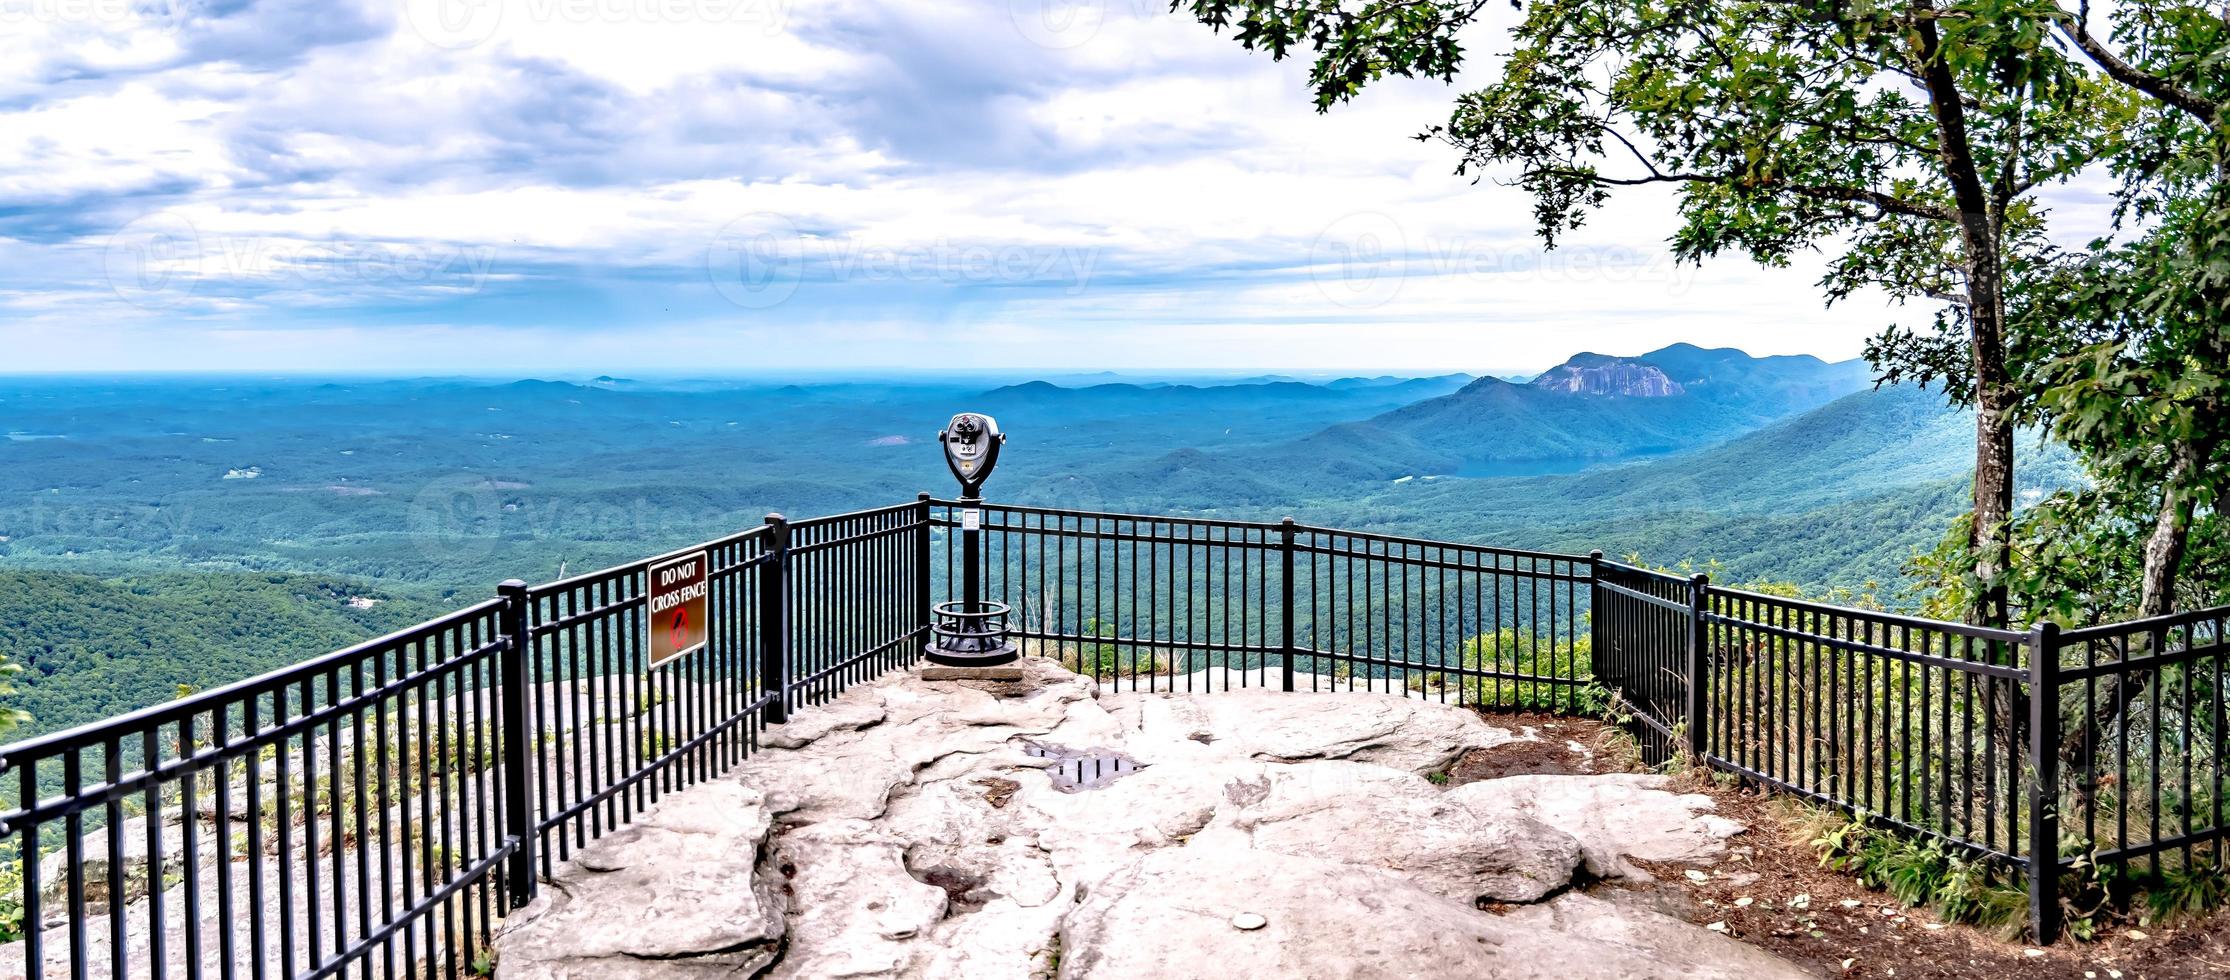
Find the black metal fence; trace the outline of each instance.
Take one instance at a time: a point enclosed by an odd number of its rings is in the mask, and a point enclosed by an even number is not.
[[[190,698],[0,749],[0,768],[15,778],[3,827],[20,860],[21,972],[27,976],[317,977],[380,970],[383,976],[437,962],[453,973],[476,959],[505,900],[494,884],[504,860],[520,852],[508,828],[519,812],[503,793],[500,760],[518,744],[494,717],[489,697],[507,672],[502,600],[482,603],[396,634]]]
[[[928,623],[927,507],[919,502],[791,523],[774,514],[765,525],[696,547],[540,586],[506,583],[504,595],[521,620],[508,631],[527,638],[524,727],[536,741],[532,781],[535,846],[542,872],[606,831],[625,825],[662,795],[725,771],[748,754],[761,724],[780,722],[792,708],[822,701],[891,667],[911,662]],[[705,650],[650,670],[645,649],[647,569],[669,558],[700,551],[709,556],[708,639]]]
[[[1376,690],[1482,707],[1572,710],[1590,698],[1587,657],[1582,639],[1591,559],[1299,525],[1096,513],[940,500],[931,521],[943,543],[940,571],[953,582],[961,552],[951,542],[971,509],[985,536],[985,595],[1016,610],[1010,630],[1031,654],[1046,656],[1121,690],[1214,690],[1261,686],[1295,690]]]
[[[2067,803],[2061,829],[2090,848],[2077,856],[2107,866],[2142,866],[2151,874],[2223,866],[2230,835],[2230,718],[2225,624],[2230,622],[2230,607],[2060,632],[2047,626],[2033,635],[2054,652],[2036,676],[2054,709],[2042,714],[2061,723],[2035,734],[2039,746],[2058,745],[2058,753],[2042,753],[2048,783],[2061,786]]]
[[[2029,882],[2031,929],[2047,942],[2061,926],[2063,877],[2075,871],[2099,875],[2220,874],[2230,842],[2230,727],[2226,723],[2224,624],[2230,607],[2064,632],[2049,622],[2020,633],[1730,590],[1598,559],[1592,602],[1596,679],[1617,689],[1650,761],[1679,757],[2021,870]]]
[[[0,749],[0,844],[19,857],[15,903],[22,940],[6,957],[28,977],[456,977],[483,969],[493,923],[534,892],[537,875],[678,789],[721,773],[751,752],[762,727],[918,657],[935,598],[959,580],[957,534],[982,533],[985,596],[1011,604],[1019,642],[1119,690],[1374,691],[1484,708],[1626,714],[1651,761],[1680,757],[2005,862],[2029,875],[2037,931],[2056,931],[2058,877],[2079,864],[2164,872],[2221,866],[2229,824],[2222,609],[2062,633],[2047,623],[2020,634],[1730,590],[1589,555],[1559,555],[1298,525],[1080,512],[931,499],[838,516],[766,525],[682,551],[540,586],[506,582],[496,598],[406,631],[170,704]],[[708,642],[699,652],[653,667],[646,637],[648,570],[668,557],[706,554]]]
[[[1684,578],[1604,559],[1596,552],[1590,602],[1590,663],[1594,679],[1619,695],[1647,761],[1661,762],[1674,756],[1674,747],[1686,737],[1687,720],[1704,715],[1690,699],[1704,689],[1688,681],[1699,673],[1693,655],[1702,648],[1693,635],[1700,620],[1693,604],[1702,594],[1703,580]]]
[[[0,840],[19,857],[19,895],[0,895],[0,914],[15,902],[21,939],[0,963],[26,977],[273,978],[466,976],[485,972],[493,923],[533,893],[537,873],[641,813],[662,795],[725,771],[750,751],[762,726],[905,662],[927,631],[929,506],[918,502],[792,523],[773,515],[766,525],[679,552],[539,586],[505,582],[496,598],[382,639],[166,705],[0,748]],[[647,569],[666,558],[701,551],[709,557],[706,647],[653,668],[646,654]]]

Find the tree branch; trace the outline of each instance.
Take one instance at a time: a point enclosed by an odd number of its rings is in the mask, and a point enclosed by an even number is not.
[[[1911,201],[1871,189],[1838,185],[1782,185],[1788,190],[1801,196],[1824,200],[1835,200],[1870,204],[1883,211],[1926,220],[1953,222],[1959,217],[1956,211],[1947,207]]]
[[[1800,184],[1772,181],[1752,185],[1781,191],[1816,200],[1868,204],[1883,212],[1932,221],[1956,222],[1960,216],[1952,208],[1912,201],[1868,188],[1839,185]],[[1623,187],[1673,183],[1738,184],[1738,179],[1730,176],[1681,172],[1661,172],[1644,160],[1651,173],[1638,177],[1611,177],[1583,169],[1547,167],[1529,170],[1527,174],[1581,179],[1600,186]]]
[[[2121,59],[2087,30],[2090,0],[2081,0],[2078,13],[2072,14],[2062,9],[2059,24],[2060,32],[2080,49],[2112,79],[2193,115],[2210,127],[2220,128],[2224,126],[2222,105],[2178,85],[2168,79],[2140,70]]]

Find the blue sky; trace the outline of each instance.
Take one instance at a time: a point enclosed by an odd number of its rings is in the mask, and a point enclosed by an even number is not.
[[[1676,340],[1845,358],[1898,312],[1869,297],[1823,310],[1813,264],[1765,271],[1738,259],[1676,268],[1660,243],[1673,226],[1668,198],[1630,196],[1553,254],[1538,249],[1520,193],[1453,175],[1447,150],[1406,138],[1441,119],[1454,90],[1434,82],[1392,82],[1325,116],[1308,107],[1300,64],[1275,65],[1150,0],[264,0],[0,0],[0,371],[239,370],[525,373],[614,371],[692,373],[808,368],[1288,369],[1500,372],[1542,368],[1581,348],[1631,354]],[[1481,67],[1501,43],[1490,29],[1474,41]]]

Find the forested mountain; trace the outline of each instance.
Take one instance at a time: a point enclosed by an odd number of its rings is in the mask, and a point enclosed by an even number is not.
[[[1092,376],[1067,384],[924,378],[879,382],[564,381],[197,379],[0,379],[0,649],[26,665],[25,704],[43,729],[168,697],[177,684],[210,685],[343,645],[485,596],[504,577],[542,580],[634,559],[757,524],[767,511],[817,515],[952,490],[931,437],[955,410],[993,412],[1011,438],[988,494],[999,500],[1064,508],[1279,519],[1574,552],[1640,553],[1654,563],[1718,559],[1740,573],[1818,585],[1891,578],[1912,551],[1932,545],[1960,506],[1972,421],[1929,390],[1869,390],[1859,366],[1676,345],[1632,359],[1582,354],[1531,382],[1472,377],[1133,381]],[[2032,484],[2073,479],[2063,459],[2029,453]]]
[[[1335,424],[1289,442],[1240,447],[1216,454],[1193,444],[1157,457],[1138,457],[1112,468],[1121,487],[1166,473],[1172,493],[1189,506],[1214,506],[1213,501],[1258,502],[1297,489],[1310,496],[1349,483],[1429,476],[1497,477],[1567,472],[1707,445],[1819,406],[1869,385],[1869,375],[1859,361],[1829,363],[1810,356],[1755,358],[1738,351],[1680,344],[1629,359],[1583,353],[1525,383],[1484,376],[1442,396],[1424,398],[1366,419]]]
[[[1638,553],[1653,563],[1718,560],[1745,578],[1774,578],[1815,586],[1895,581],[1906,558],[1934,545],[1963,504],[1971,464],[1973,415],[1948,406],[1939,392],[1907,385],[1861,391],[1720,444],[1654,459],[1578,473],[1507,479],[1420,479],[1384,484],[1377,493],[1320,507],[1334,523],[1361,524],[1425,535],[1575,552],[1599,548],[1612,555]],[[2082,479],[2073,458],[2061,448],[2041,445],[2032,433],[2019,473],[2024,501]]]
[[[769,511],[815,515],[909,498],[918,490],[950,491],[932,436],[952,413],[964,407],[999,414],[1013,440],[994,490],[1011,494],[1044,482],[1059,485],[1180,446],[1220,450],[1265,445],[1461,386],[1463,377],[1338,387],[1296,383],[986,387],[976,382],[928,378],[892,383],[749,384],[448,380],[327,382],[262,379],[0,380],[0,565],[115,574],[183,569],[317,572],[415,584],[475,596],[504,577],[540,578],[628,559],[756,523]],[[1127,506],[1163,507],[1149,485],[1120,499]],[[1078,506],[1114,502],[1094,493],[1076,498]]]
[[[441,604],[340,579],[286,574],[178,573],[107,579],[64,573],[0,570],[0,647],[22,668],[12,706],[29,712],[33,721],[16,736],[57,730],[175,697],[181,684],[202,690],[286,665],[430,618],[447,608]]]
[[[1684,343],[1629,359],[1582,353],[1526,385],[1484,378],[1455,393],[1394,410],[1347,434],[1353,437],[1383,438],[1399,446],[1394,461],[1409,474],[1493,475],[1557,468],[1575,460],[1597,462],[1661,454],[1710,443],[1823,404],[1864,387],[1870,378],[1859,362],[1831,364],[1812,357],[1753,358],[1736,350],[1705,350]]]

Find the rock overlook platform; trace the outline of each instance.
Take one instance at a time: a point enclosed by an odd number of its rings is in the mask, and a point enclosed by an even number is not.
[[[1615,883],[1648,875],[1629,859],[1711,864],[1741,827],[1710,813],[1709,799],[1668,791],[1666,777],[1639,774],[1511,776],[1447,788],[1437,780],[1461,757],[1526,739],[1465,708],[1379,693],[1104,693],[1096,683],[1043,660],[1028,660],[1020,682],[926,681],[910,670],[858,685],[764,733],[761,751],[723,778],[666,797],[650,815],[575,852],[500,934],[497,976],[524,978],[874,977],[975,978],[1361,978],[1365,977],[1776,978],[1807,975],[1782,959],[1659,912]]]

